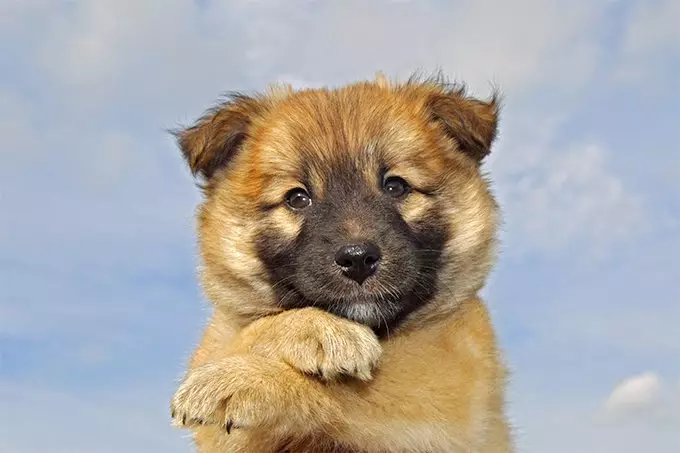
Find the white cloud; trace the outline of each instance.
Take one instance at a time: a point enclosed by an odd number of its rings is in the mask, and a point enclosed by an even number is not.
[[[625,182],[615,172],[607,150],[596,144],[583,144],[561,145],[555,149],[548,131],[546,137],[533,137],[535,141],[513,140],[497,151],[498,156],[493,162],[493,173],[498,183],[499,196],[505,215],[505,227],[513,250],[526,250],[561,251],[576,244],[589,248],[596,255],[607,250],[609,246],[628,239],[645,225],[641,197],[627,188]],[[538,130],[549,131],[552,125],[541,126],[539,120],[536,124]]]
[[[626,379],[617,385],[609,396],[604,404],[604,408],[607,413],[616,416],[622,415],[648,408],[653,405],[658,403],[662,388],[662,382],[658,374],[651,372],[647,372]]]
[[[652,453],[676,453],[680,447],[680,437],[676,435],[680,423],[680,390],[666,386],[660,375],[654,372],[646,372],[629,378],[621,382],[601,404],[597,401],[588,400],[589,396],[597,396],[579,389],[573,389],[563,385],[552,383],[554,393],[546,394],[542,383],[535,382],[534,388],[527,388],[523,394],[512,394],[526,403],[521,407],[522,419],[532,420],[531,426],[519,427],[519,451],[530,453],[548,452],[555,453],[638,453],[642,451]],[[585,374],[590,371],[586,368],[581,368],[580,373]],[[536,390],[536,386],[541,386],[541,394]]]
[[[95,2],[74,1],[59,9],[52,5],[31,9],[30,19],[37,27],[24,27],[13,37],[30,44],[29,51],[34,61],[63,91],[57,95],[69,99],[69,105],[77,110],[100,110],[122,96],[128,98],[130,111],[153,116],[159,129],[178,119],[176,114],[189,108],[202,109],[224,90],[243,87],[248,78],[246,46],[243,34],[246,25],[235,13],[238,8],[234,3],[225,12],[214,2],[208,2],[203,9],[193,0],[151,0],[140,2],[129,0],[103,0]]]
[[[112,96],[124,92],[159,102],[171,92],[176,101],[186,92],[215,92],[241,85],[249,78],[258,84],[269,82],[273,72],[283,72],[299,78],[335,83],[373,74],[377,70],[406,75],[419,66],[428,71],[439,65],[485,93],[492,78],[508,92],[519,92],[534,88],[538,84],[559,85],[563,91],[569,86],[580,86],[594,68],[599,50],[593,26],[606,11],[606,3],[581,0],[565,4],[559,1],[521,0],[515,2],[466,0],[434,6],[419,2],[389,3],[379,0],[323,3],[310,8],[307,2],[301,0],[299,9],[280,1],[244,2],[207,2],[202,5],[186,0],[154,0],[143,2],[127,0],[104,0],[95,2],[75,1],[59,8],[47,3],[20,12],[39,25],[34,52],[44,68],[80,95]],[[35,29],[23,28],[28,42],[34,42]]]
[[[391,4],[380,1],[353,1],[328,3],[313,9],[294,9],[279,2],[264,2],[268,6],[259,7],[254,26],[258,34],[250,43],[263,57],[257,62],[268,67],[272,65],[306,77],[337,82],[360,76],[371,76],[376,69],[404,76],[420,65],[426,70],[438,65],[470,83],[481,91],[488,91],[488,82],[493,78],[507,91],[520,91],[540,82],[554,83],[563,86],[583,81],[580,77],[574,77],[575,68],[588,72],[596,52],[590,26],[603,12],[602,4],[580,1],[568,5],[555,1],[523,0],[511,3],[499,1],[462,1],[434,6],[418,2]],[[332,54],[332,64],[321,64]]]
[[[595,424],[605,434],[599,442],[609,444],[611,451],[624,452],[648,451],[653,452],[672,452],[680,450],[680,436],[677,435],[680,424],[680,389],[669,387],[657,373],[648,372],[626,379],[616,386],[603,406],[602,411]]]

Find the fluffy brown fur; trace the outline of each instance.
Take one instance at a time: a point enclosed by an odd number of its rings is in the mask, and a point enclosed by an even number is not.
[[[449,452],[507,453],[513,451],[504,412],[505,372],[485,305],[477,296],[493,263],[498,214],[496,204],[480,171],[480,163],[490,151],[497,130],[498,102],[469,98],[462,89],[439,78],[393,83],[380,74],[375,80],[332,89],[295,90],[278,86],[259,96],[236,95],[206,113],[195,125],[177,132],[178,142],[193,172],[203,178],[205,198],[198,215],[202,284],[215,309],[186,376],[172,401],[173,418],[177,425],[192,428],[198,452],[318,453]],[[382,250],[377,270],[362,281],[352,281],[332,257],[338,245],[371,242]],[[311,200],[308,208],[294,209],[286,202],[292,190],[304,190]],[[408,189],[402,196],[387,195],[386,181],[396,177]]]

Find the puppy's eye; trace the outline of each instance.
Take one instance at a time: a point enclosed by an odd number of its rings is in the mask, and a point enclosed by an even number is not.
[[[384,180],[383,186],[383,191],[390,196],[394,198],[399,198],[403,196],[410,191],[410,187],[407,182],[403,179],[399,177],[389,177]]]
[[[292,209],[299,210],[309,207],[312,203],[311,197],[309,195],[304,189],[299,188],[295,188],[288,192],[285,198],[286,202]]]

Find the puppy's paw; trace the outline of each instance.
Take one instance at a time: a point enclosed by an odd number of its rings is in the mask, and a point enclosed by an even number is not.
[[[303,424],[329,413],[329,407],[323,405],[328,403],[322,394],[318,393],[312,382],[296,373],[288,365],[257,356],[234,356],[222,360],[204,365],[191,371],[187,376],[173,397],[171,405],[173,424],[180,427],[194,427],[202,425],[212,425],[221,426],[228,434],[232,429],[254,427],[271,427],[283,424],[296,425]]]
[[[332,380],[344,375],[367,381],[372,378],[372,371],[378,364],[383,350],[375,333],[368,327],[330,314],[314,307],[287,311],[275,316],[272,320],[275,324],[267,331],[260,334],[252,348],[253,352],[275,359],[282,360],[303,373],[318,375],[327,380]]]

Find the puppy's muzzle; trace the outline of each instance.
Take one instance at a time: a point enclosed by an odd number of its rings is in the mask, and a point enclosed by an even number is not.
[[[381,251],[377,246],[371,243],[364,243],[362,244],[351,244],[343,246],[336,252],[335,259],[335,263],[341,268],[344,275],[361,285],[365,280],[376,272],[381,258]]]

